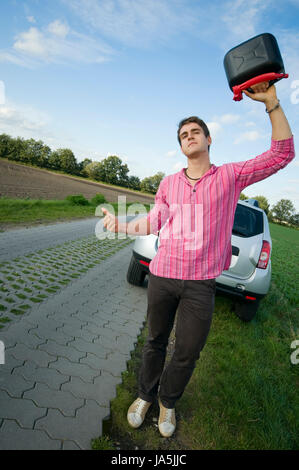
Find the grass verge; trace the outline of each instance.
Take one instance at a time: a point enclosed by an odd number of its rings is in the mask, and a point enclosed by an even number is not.
[[[85,218],[95,216],[96,205],[95,205],[88,201],[87,205],[74,204],[70,201],[66,200],[53,200],[31,199],[13,199],[4,197],[0,197],[0,224],[11,224],[13,225],[25,223],[37,223],[50,222],[62,220],[71,220],[77,218]],[[113,206],[116,216],[118,213],[118,203],[108,203]],[[149,204],[144,204],[145,208],[149,210],[150,206]],[[127,203],[125,208],[127,208],[134,203]]]
[[[127,409],[137,395],[137,379],[143,345],[147,334],[146,325],[139,338],[137,346],[128,365],[128,369],[123,375],[123,383],[117,387],[117,396],[111,403],[111,418],[104,429],[104,436],[92,442],[93,449],[104,449],[103,438],[110,449],[195,450],[207,449],[220,450],[230,449],[259,450],[291,450],[298,449],[298,440],[299,404],[298,400],[299,364],[292,364],[290,358],[292,353],[291,342],[299,338],[298,319],[298,298],[295,294],[294,285],[298,275],[298,231],[286,227],[270,224],[273,245],[272,258],[272,282],[270,291],[261,303],[257,316],[249,323],[242,323],[232,312],[233,301],[217,294],[213,323],[207,343],[203,351],[190,381],[176,407],[177,429],[172,438],[166,439],[161,436],[157,427],[158,409],[157,402],[151,407],[142,426],[138,430],[131,429],[126,420]],[[170,344],[168,351],[167,362],[170,357],[173,349]],[[171,341],[175,341],[174,330],[171,335]],[[292,247],[292,257],[290,257],[290,247]]]

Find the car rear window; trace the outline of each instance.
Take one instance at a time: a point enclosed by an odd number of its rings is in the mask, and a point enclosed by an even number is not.
[[[239,204],[237,204],[234,221],[233,230],[232,232],[233,234],[245,237],[251,237],[263,233],[263,213],[254,209],[254,208],[249,207]]]

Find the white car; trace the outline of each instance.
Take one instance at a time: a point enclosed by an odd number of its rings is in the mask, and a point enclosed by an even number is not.
[[[216,278],[216,292],[231,296],[234,300],[234,310],[237,316],[244,321],[248,322],[255,316],[261,299],[268,293],[271,281],[271,258],[272,242],[266,213],[259,206],[257,200],[249,199],[245,201],[239,200],[236,208],[231,240],[232,246],[232,257],[229,269],[222,272],[220,276]],[[151,235],[136,237],[131,260],[127,274],[127,282],[139,286],[143,285],[144,280],[149,271],[150,262],[156,254],[159,246],[159,235]]]

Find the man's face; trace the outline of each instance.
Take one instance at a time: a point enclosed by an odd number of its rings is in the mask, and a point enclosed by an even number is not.
[[[180,134],[181,147],[183,152],[187,157],[191,157],[199,154],[204,152],[208,152],[208,147],[211,143],[211,137],[206,137],[202,128],[196,123],[188,123],[184,125],[180,130]]]

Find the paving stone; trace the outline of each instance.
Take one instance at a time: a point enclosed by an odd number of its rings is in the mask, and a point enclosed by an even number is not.
[[[115,397],[116,393],[116,385],[121,384],[121,378],[117,377],[114,377],[110,374],[102,371],[100,376],[96,377],[93,384],[83,382],[80,378],[76,377],[72,377],[70,382],[62,385],[62,390],[69,390],[75,396],[79,398],[86,399],[90,399],[95,401],[101,406],[108,406],[111,399]]]
[[[48,339],[51,338],[61,345],[65,345],[74,338],[74,337],[75,336],[66,334],[62,329],[53,331],[41,326],[39,326],[33,331],[35,332],[31,334],[37,335],[36,336],[44,341],[43,342]]]
[[[44,367],[38,367],[34,362],[26,361],[23,365],[14,368],[12,375],[17,375],[23,377],[27,381],[32,381],[38,383],[42,383],[47,385],[55,390],[59,390],[61,387],[61,385],[69,381],[70,379],[69,375],[64,375],[55,369]]]
[[[34,423],[36,419],[46,415],[46,408],[40,408],[35,405],[32,400],[27,400],[23,398],[13,398],[9,396],[7,392],[0,390],[1,417],[5,419],[13,419],[17,421],[21,427],[33,429]]]
[[[37,348],[39,349],[46,352],[50,355],[56,358],[59,357],[64,357],[68,359],[69,361],[74,362],[78,362],[81,357],[82,359],[85,355],[85,353],[79,351],[72,347],[70,347],[70,342],[68,346],[63,346],[54,341],[50,339],[45,343],[44,343]]]
[[[5,356],[5,364],[1,364],[0,369],[0,373],[13,373],[15,368],[22,366],[24,363],[24,361],[23,360],[19,360],[10,355],[11,356],[7,356],[7,353]]]
[[[52,439],[61,440],[73,441],[83,450],[91,450],[91,439],[100,436],[102,433],[102,420],[109,415],[109,408],[98,406],[96,402],[91,400],[86,400],[86,405],[78,410],[75,417],[64,417],[60,411],[52,409],[49,410],[47,416],[39,420],[34,428],[46,431],[47,433]]]
[[[49,437],[46,432],[34,429],[24,429],[19,426],[16,421],[10,420],[4,420],[4,422],[0,429],[0,450],[58,450],[62,448],[62,441],[58,440],[54,440]]]
[[[109,342],[109,347],[105,348],[102,344],[88,342],[81,338],[76,338],[71,342],[68,345],[82,353],[84,352],[87,353],[95,354],[94,355],[99,358],[104,359],[108,356],[106,355],[111,352],[111,342]]]
[[[42,367],[47,367],[49,363],[56,359],[52,356],[51,356],[45,352],[37,349],[33,349],[28,347],[24,344],[19,344],[14,347],[10,349],[7,353],[11,355],[17,359],[26,360],[30,360],[34,362],[38,365]]]
[[[106,359],[98,359],[93,355],[87,354],[87,357],[79,361],[82,364],[87,364],[95,370],[110,372],[115,377],[121,376],[121,374],[127,367],[127,363],[129,356],[120,353],[120,352],[116,353],[110,353]],[[96,374],[99,375],[101,374]]]
[[[123,354],[128,354],[134,349],[136,340],[132,340],[132,337],[125,334],[122,334],[116,338],[115,349],[116,350]]]
[[[81,338],[91,342],[95,339],[97,338],[98,334],[87,331],[82,327],[82,328],[77,326],[79,325],[74,325],[73,327],[70,325],[64,325],[62,328],[58,329],[58,332],[66,335],[70,337],[71,333],[73,336],[73,338]]]
[[[34,388],[24,393],[23,397],[27,399],[31,399],[37,406],[45,408],[49,408],[58,409],[65,416],[75,416],[76,410],[84,405],[84,400],[76,398],[73,394],[66,391],[56,391],[44,384],[38,383]]]
[[[74,377],[79,377],[86,382],[93,382],[93,380],[96,376],[100,375],[100,370],[98,371],[90,368],[85,366],[87,365],[83,363],[71,363],[68,359],[59,357],[57,361],[50,364],[49,367],[59,371],[62,374]]]
[[[26,333],[30,332],[37,327],[37,324],[35,325],[23,318],[20,321],[12,325],[9,329],[4,331],[0,330],[0,339],[4,342],[6,349],[13,347],[18,343],[23,342],[25,337]],[[35,340],[35,338],[31,338],[35,345],[43,343],[40,339]]]
[[[62,441],[62,450],[80,450],[80,448],[75,442],[66,440],[64,441]]]
[[[22,376],[14,375],[7,371],[3,371],[1,366],[0,373],[0,389],[5,391],[12,397],[21,398],[24,392],[33,388],[34,386],[34,382],[25,380]]]

